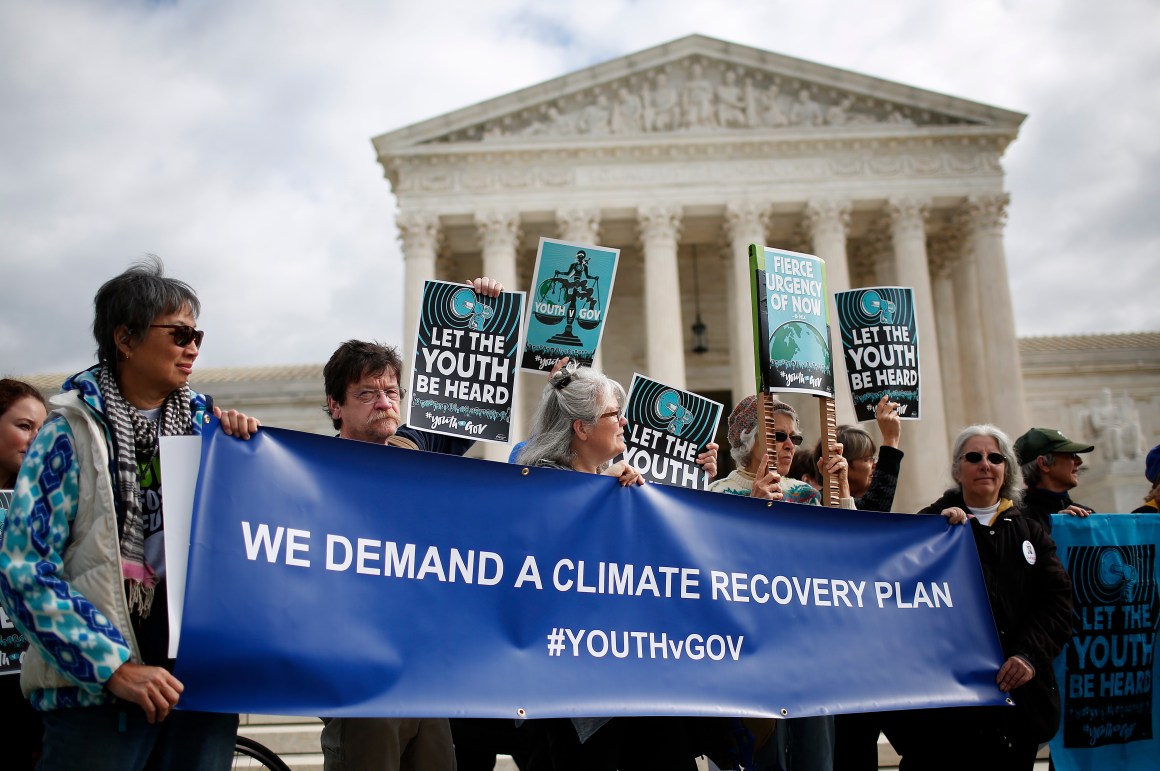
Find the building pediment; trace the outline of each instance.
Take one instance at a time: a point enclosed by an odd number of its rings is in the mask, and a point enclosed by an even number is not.
[[[695,35],[595,66],[377,137],[375,141],[380,157],[426,146],[429,151],[458,145],[467,147],[546,144],[641,139],[649,141],[709,134],[720,136],[799,135],[804,131],[840,134],[943,127],[979,127],[1008,130],[1013,137],[1025,115],[699,35]]]

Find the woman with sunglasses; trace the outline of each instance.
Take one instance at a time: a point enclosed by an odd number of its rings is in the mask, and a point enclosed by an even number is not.
[[[548,467],[614,476],[625,487],[644,484],[641,474],[626,461],[611,462],[625,450],[624,438],[626,393],[620,384],[596,370],[569,362],[551,374],[533,418],[532,435],[515,459],[521,465]],[[697,740],[690,729],[703,724],[691,719],[667,717],[584,718],[530,721],[527,725],[546,739],[554,771],[605,771],[657,768],[691,771],[696,768],[695,757],[702,753],[693,747]],[[710,445],[710,449],[696,458],[711,476],[716,472],[716,445]]]
[[[953,444],[951,475],[956,484],[920,514],[941,514],[955,524],[970,522],[1005,661],[995,677],[1000,690],[1010,693],[1016,707],[982,707],[932,710],[898,714],[888,736],[902,756],[901,769],[1033,769],[1038,746],[1053,737],[1060,722],[1060,705],[1052,662],[1070,636],[1072,598],[1070,581],[1059,559],[1054,542],[1038,523],[1019,512],[1021,476],[1008,436],[992,425],[974,425],[963,430]]]
[[[184,687],[170,672],[158,437],[202,434],[211,414],[218,416],[226,433],[245,439],[258,429],[257,421],[234,411],[222,413],[209,398],[190,390],[188,383],[204,334],[194,327],[201,304],[187,284],[164,276],[160,261],[153,256],[105,283],[96,294],[93,328],[100,363],[66,380],[62,393],[50,400],[53,412],[30,447],[19,474],[0,554],[0,590],[12,618],[31,643],[20,675],[23,691],[43,718],[45,729],[41,769],[229,769],[232,758],[238,716],[173,710]]]
[[[774,422],[772,435],[777,461],[777,475],[766,468],[766,449],[758,428],[758,398],[751,394],[735,406],[728,419],[728,435],[731,455],[738,467],[727,476],[709,486],[709,491],[815,505],[820,505],[821,499],[818,490],[806,482],[789,477],[789,471],[795,455],[803,440],[796,412],[792,406],[773,398],[769,406]],[[842,454],[842,445],[836,444],[830,458],[826,473],[838,475],[840,503],[843,508],[854,508],[848,477],[848,465]]]
[[[759,399],[751,394],[735,406],[728,419],[728,436],[731,454],[738,467],[726,477],[710,485],[709,491],[820,506],[821,497],[817,489],[805,482],[788,476],[796,452],[803,442],[797,414],[791,405],[771,398],[768,408],[773,416],[773,433],[768,436],[777,458],[777,474],[766,467],[766,448],[758,427]],[[776,767],[792,771],[831,771],[834,753],[834,717],[826,716],[794,718],[777,721],[773,739],[752,752],[759,767]],[[836,475],[839,483],[840,507],[854,509],[848,479],[848,467],[841,444],[834,444],[826,473]]]

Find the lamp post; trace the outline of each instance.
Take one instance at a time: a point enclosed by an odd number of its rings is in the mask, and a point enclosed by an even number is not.
[[[707,328],[701,317],[699,301],[699,280],[697,262],[697,248],[694,243],[692,257],[693,265],[695,308],[695,321],[691,328],[693,335],[693,353],[702,354],[708,352],[707,337]]]

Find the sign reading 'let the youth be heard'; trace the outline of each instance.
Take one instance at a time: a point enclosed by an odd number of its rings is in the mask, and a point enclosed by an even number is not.
[[[804,715],[974,704],[1003,704],[994,678],[1003,660],[969,528],[948,525],[942,517],[868,513],[764,501],[657,484],[625,487],[609,476],[440,455],[264,427],[246,443],[214,429],[204,440],[190,540],[188,577],[175,675],[186,685],[181,704],[190,710],[340,716],[558,717],[596,715]]]
[[[407,423],[412,427],[448,435],[495,442],[508,442],[524,297],[523,292],[504,292],[495,298],[476,294],[470,286],[438,281],[425,281],[412,372],[412,393]]]
[[[626,450],[623,456],[649,481],[705,490],[709,482],[706,475],[695,459],[714,439],[723,409],[721,404],[690,392],[673,388],[634,372],[625,409],[625,436]]]
[[[1073,585],[1073,635],[1054,664],[1062,702],[1062,727],[1050,744],[1055,767],[1061,771],[1085,771],[1155,769],[1160,758],[1160,663],[1157,647],[1160,624],[1160,573],[1156,556],[1160,543],[1160,514],[1094,514],[1086,519],[1056,513],[1052,533]]]
[[[857,419],[863,421],[875,419],[875,408],[883,394],[899,404],[899,414],[902,419],[918,419],[920,387],[918,335],[914,312],[913,289],[899,287],[875,287],[837,293],[835,299],[841,334],[842,345]]]
[[[815,256],[751,244],[749,257],[755,328],[755,360],[760,364],[762,379],[757,388],[772,392],[794,392],[833,397],[834,381],[828,322],[825,262]]]
[[[547,373],[564,355],[583,364],[591,364],[603,333],[620,250],[541,238],[533,278],[528,319],[525,329],[526,344],[521,364],[521,369]]]

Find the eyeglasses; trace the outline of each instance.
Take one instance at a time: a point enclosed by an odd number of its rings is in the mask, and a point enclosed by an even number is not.
[[[616,421],[619,423],[624,416],[624,409],[614,410],[606,412],[598,416],[597,420],[601,420],[605,418],[611,417],[615,417]]]
[[[576,359],[572,359],[565,364],[557,374],[562,376],[553,384],[557,390],[561,390],[569,385],[572,380],[572,377],[579,365]]]
[[[176,345],[183,347],[188,346],[190,342],[194,342],[200,349],[205,334],[204,331],[196,329],[188,325],[182,324],[150,324],[150,328],[162,328],[169,329]]]
[[[961,458],[972,464],[979,464],[985,456],[989,463],[993,465],[1003,465],[1006,461],[1006,457],[997,452],[991,452],[984,455],[982,452],[972,452],[964,453]]]
[[[376,403],[382,395],[386,397],[388,401],[399,405],[405,397],[406,393],[406,389],[395,387],[387,389],[367,389],[361,390],[353,394],[353,398],[365,405],[370,405]]]
[[[800,434],[787,434],[786,432],[778,430],[772,434],[775,443],[782,443],[789,439],[794,446],[800,446],[803,441],[803,436]]]

